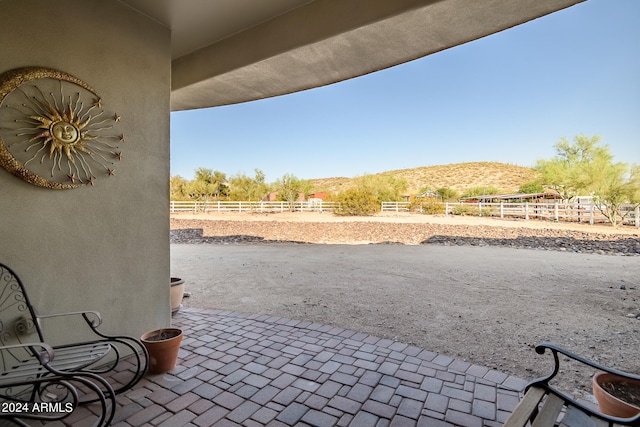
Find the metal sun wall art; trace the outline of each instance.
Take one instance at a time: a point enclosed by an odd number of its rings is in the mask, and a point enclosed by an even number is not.
[[[63,71],[41,67],[26,67],[11,70],[0,74],[0,165],[16,176],[32,184],[49,189],[70,189],[94,184],[95,178],[114,176],[114,162],[121,160],[122,154],[117,144],[125,141],[124,135],[115,133],[115,127],[121,118],[116,114],[110,115],[103,110],[101,98],[92,87],[81,80]]]

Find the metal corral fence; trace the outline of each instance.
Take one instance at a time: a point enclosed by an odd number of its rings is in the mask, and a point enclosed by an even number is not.
[[[338,203],[323,202],[320,200],[312,200],[314,201],[296,202],[292,203],[276,201],[272,202],[260,201],[251,202],[247,201],[171,201],[170,208],[171,213],[180,212],[207,213],[208,212],[286,212],[290,211],[303,212],[320,212],[327,211],[332,212]]]
[[[497,217],[502,218],[510,217],[528,220],[533,219],[555,221],[580,222],[592,224],[609,222],[607,218],[599,211],[596,205],[592,204],[554,203],[486,203],[482,202],[476,203],[455,203],[445,202],[445,215],[456,214]],[[638,205],[629,204],[622,207],[621,213],[626,215],[623,224],[640,227],[640,209]],[[410,202],[382,202],[382,212],[408,212],[411,206]]]

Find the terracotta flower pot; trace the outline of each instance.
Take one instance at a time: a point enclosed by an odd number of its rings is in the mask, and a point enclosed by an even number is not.
[[[175,367],[180,346],[183,336],[182,330],[178,328],[163,328],[144,333],[140,338],[141,341],[149,353],[149,364],[148,373],[153,374],[160,374],[169,371]]]
[[[592,382],[593,393],[599,404],[600,411],[607,415],[623,418],[630,418],[636,416],[640,411],[640,407],[636,406],[621,399],[609,393],[606,389],[606,383],[620,384],[627,383],[633,387],[640,389],[640,381],[619,377],[621,376],[603,372],[599,372],[594,375]]]
[[[179,311],[182,306],[182,302],[184,294],[184,280],[180,278],[172,277],[171,280],[170,296],[171,306],[171,313],[173,314]]]

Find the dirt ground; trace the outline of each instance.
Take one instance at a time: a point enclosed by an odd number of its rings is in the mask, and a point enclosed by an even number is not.
[[[271,215],[223,214],[198,216],[182,214],[172,218],[172,275],[185,278],[191,297],[184,300],[186,306],[261,313],[334,325],[396,340],[500,370],[529,380],[549,372],[550,357],[539,356],[532,349],[537,343],[552,342],[605,365],[640,374],[640,257],[622,256],[619,252],[568,250],[564,247],[520,249],[493,245],[441,244],[369,244],[373,238],[345,242],[344,236],[327,237],[328,229],[322,229],[321,244],[300,244],[304,237],[293,238],[288,234],[297,222],[323,223],[348,222],[364,235],[369,225],[423,223],[447,228],[437,231],[464,229],[465,235],[498,233],[499,228],[521,235],[537,228],[542,233],[553,233],[552,241],[557,242],[569,232],[573,241],[591,236],[597,241],[622,240],[627,246],[637,244],[639,236],[636,228],[614,229],[610,227],[528,221],[501,221],[488,218],[430,217],[419,215],[392,215],[362,219],[341,218],[328,214],[283,214]],[[580,396],[589,388],[591,371],[577,371],[572,367],[564,369],[566,389]],[[263,236],[258,241],[237,236]],[[387,236],[384,242],[402,240]],[[190,232],[202,237],[193,241]]]

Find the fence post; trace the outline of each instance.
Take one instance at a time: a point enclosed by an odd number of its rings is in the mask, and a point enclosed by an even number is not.
[[[637,205],[635,209],[635,226],[638,228],[640,228],[640,205]]]
[[[592,225],[594,224],[594,217],[595,205],[592,203],[590,206],[590,221],[589,219],[590,225]]]
[[[558,222],[559,220],[559,208],[557,200],[554,205],[554,213],[555,221]]]
[[[501,219],[504,218],[504,208],[502,200],[500,203],[500,217]]]
[[[449,203],[447,202],[445,202],[445,216],[447,216],[449,212]]]
[[[478,208],[479,216],[482,217],[482,203],[480,202],[478,202]]]
[[[525,220],[529,220],[529,203],[527,202],[525,202]]]

